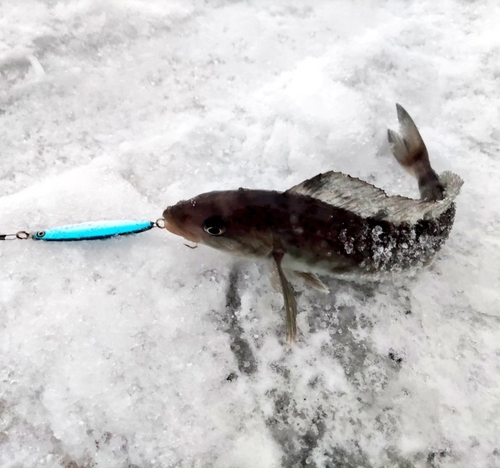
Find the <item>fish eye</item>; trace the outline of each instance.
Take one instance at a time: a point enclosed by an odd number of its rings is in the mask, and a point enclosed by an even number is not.
[[[226,223],[222,217],[218,216],[214,216],[209,218],[204,222],[203,227],[204,231],[208,233],[209,235],[214,236],[219,236],[225,233],[226,229]]]

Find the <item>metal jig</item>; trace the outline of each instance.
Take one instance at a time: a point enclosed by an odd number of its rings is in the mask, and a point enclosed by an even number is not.
[[[135,234],[149,230],[155,227],[162,229],[166,226],[161,218],[155,222],[143,220],[125,220],[103,221],[97,221],[63,226],[42,230],[35,231],[31,233],[24,231],[20,231],[15,234],[0,234],[0,240],[14,240],[18,239],[23,240],[29,239],[36,240],[65,242],[63,241],[75,241],[104,239],[119,236]]]

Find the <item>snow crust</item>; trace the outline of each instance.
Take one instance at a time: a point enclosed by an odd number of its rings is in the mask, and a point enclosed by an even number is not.
[[[0,233],[102,219],[158,218],[166,206],[209,190],[243,187],[284,190],[320,172],[337,169],[396,194],[418,196],[417,184],[393,162],[386,139],[386,127],[396,128],[395,101],[403,105],[418,124],[437,172],[452,170],[464,179],[454,230],[434,264],[411,278],[387,284],[361,285],[330,280],[328,296],[309,290],[298,282],[300,342],[290,350],[285,346],[282,298],[269,285],[266,266],[239,260],[205,248],[187,250],[182,240],[157,229],[134,237],[83,243],[1,242],[0,248],[0,467],[137,467],[500,467],[500,173],[499,144],[500,10],[495,0],[386,1],[356,0],[229,1],[51,0],[27,2],[4,0],[0,5]]]

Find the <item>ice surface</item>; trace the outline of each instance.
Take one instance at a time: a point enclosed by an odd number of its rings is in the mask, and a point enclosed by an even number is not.
[[[167,205],[208,190],[240,187],[284,189],[326,170],[344,171],[393,193],[418,197],[417,184],[391,160],[385,129],[397,126],[394,102],[399,102],[410,112],[424,137],[436,171],[453,170],[465,179],[452,235],[432,267],[401,283],[363,286],[329,280],[327,297],[298,283],[300,342],[290,350],[285,347],[282,299],[269,285],[266,266],[234,259],[206,248],[187,250],[181,239],[157,230],[132,237],[91,243],[57,244],[14,242],[0,244],[0,467],[136,467],[486,467],[500,467],[500,183],[499,139],[500,13],[496,0],[388,1],[355,0],[197,1],[81,0],[73,1],[0,2],[0,232],[11,232],[100,219],[159,217]]]

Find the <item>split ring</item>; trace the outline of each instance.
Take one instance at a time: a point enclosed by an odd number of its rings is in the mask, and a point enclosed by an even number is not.
[[[160,218],[156,220],[154,224],[157,228],[164,229],[165,229],[165,220],[164,218]]]

